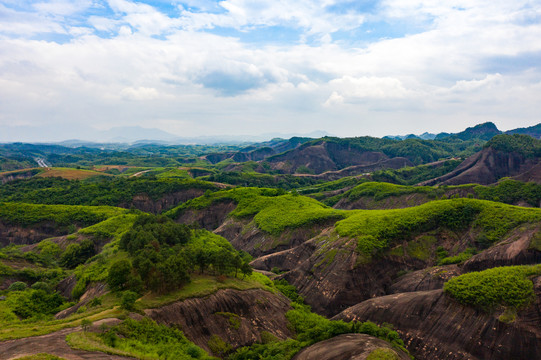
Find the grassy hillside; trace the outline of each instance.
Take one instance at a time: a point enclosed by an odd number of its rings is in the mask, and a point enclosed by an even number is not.
[[[515,152],[523,155],[527,157],[537,157],[541,156],[541,141],[530,136],[518,134],[509,135],[503,134],[501,135],[497,135],[484,145],[485,148],[492,148],[496,150],[507,152]]]
[[[323,222],[341,219],[345,217],[345,212],[327,207],[314,199],[294,194],[286,194],[284,190],[251,188],[240,188],[218,192],[194,199],[166,213],[170,218],[176,218],[183,211],[190,209],[202,209],[216,202],[229,200],[234,202],[238,205],[231,215],[240,219],[253,217],[256,224],[260,229],[274,235],[278,235],[287,228],[295,228]]]
[[[207,182],[189,179],[122,178],[102,179],[98,181],[91,179],[83,181],[77,181],[54,178],[33,178],[28,180],[21,180],[4,184],[0,189],[0,200],[14,202],[20,202],[42,204],[87,205],[108,205],[115,206],[125,203],[129,203],[135,195],[144,194],[155,200],[167,194],[191,189],[210,190],[217,190],[216,186]]]
[[[456,231],[464,230],[471,227],[474,231],[478,232],[477,240],[481,245],[487,246],[501,240],[508,232],[521,224],[541,221],[541,209],[524,208],[475,199],[453,199],[447,200],[434,201],[423,205],[411,208],[387,210],[356,210],[345,219],[338,222],[336,228],[338,234],[358,239],[358,251],[368,257],[382,250],[386,249],[395,241],[399,239],[410,239],[417,234],[441,228],[445,228]]]
[[[44,222],[53,222],[58,225],[68,225],[76,223],[84,225],[89,225],[97,223],[111,217],[121,215],[128,210],[107,206],[81,206],[59,205],[42,205],[19,203],[0,203],[0,220],[6,223],[23,226],[27,226]]]

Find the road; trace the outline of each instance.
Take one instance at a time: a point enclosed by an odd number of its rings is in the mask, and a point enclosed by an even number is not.
[[[43,158],[35,158],[35,160],[41,168],[42,167],[49,167],[51,166],[47,164]]]

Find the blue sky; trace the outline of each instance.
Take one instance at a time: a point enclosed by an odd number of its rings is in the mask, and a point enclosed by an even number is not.
[[[102,130],[117,126],[138,126],[161,129],[180,136],[257,134],[275,132],[288,133],[321,130],[340,136],[401,134],[425,132],[458,131],[481,122],[493,121],[503,130],[541,123],[541,1],[468,0],[370,0],[366,1],[204,0],[133,1],[125,0],[56,0],[48,1],[0,0],[0,129],[18,126],[54,129],[58,138],[85,137],[79,133],[88,127]]]

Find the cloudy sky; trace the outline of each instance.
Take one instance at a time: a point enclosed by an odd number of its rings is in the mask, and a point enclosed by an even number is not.
[[[541,122],[541,2],[522,0],[345,0],[183,0],[136,1],[122,0],[54,0],[48,1],[0,0],[0,129],[5,132],[18,126],[52,129],[56,135],[69,137],[88,126],[102,130],[118,126],[138,126],[161,129],[182,136],[309,132],[320,129],[339,136],[400,134],[444,131],[455,132],[484,121],[493,121],[502,130],[533,125]]]

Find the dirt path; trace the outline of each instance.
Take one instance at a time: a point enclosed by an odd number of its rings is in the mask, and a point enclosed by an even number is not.
[[[45,353],[57,356],[69,360],[133,360],[133,358],[111,355],[100,352],[93,352],[71,349],[65,340],[66,335],[74,332],[81,331],[81,327],[65,329],[50,334],[39,336],[0,342],[0,360],[7,360],[16,359],[20,357],[41,353]],[[105,323],[109,325],[113,325],[119,321],[118,319],[105,319],[94,323],[93,328],[97,328],[100,324]]]
[[[146,170],[138,172],[130,176],[131,177],[139,177],[141,175],[150,171],[152,171],[152,169],[148,169],[150,170]]]

